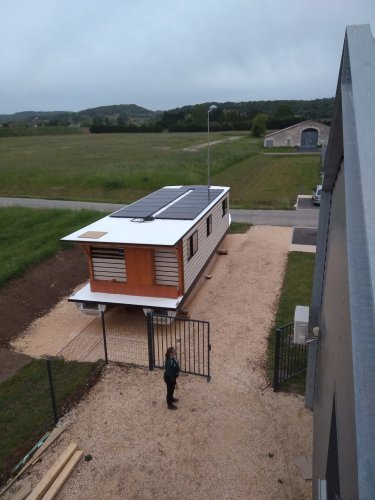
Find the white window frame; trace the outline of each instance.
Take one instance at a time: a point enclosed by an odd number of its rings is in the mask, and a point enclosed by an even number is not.
[[[208,238],[212,233],[212,229],[213,225],[212,220],[212,214],[210,214],[206,219],[206,234]]]
[[[223,217],[227,214],[228,210],[228,197],[225,197],[222,201],[222,217]]]
[[[198,230],[197,230],[189,237],[188,242],[188,260],[189,260],[197,253],[198,249]]]

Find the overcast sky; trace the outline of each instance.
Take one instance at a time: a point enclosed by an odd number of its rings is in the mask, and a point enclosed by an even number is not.
[[[307,99],[334,96],[345,29],[347,24],[370,24],[375,36],[375,0],[0,0],[0,114],[24,110],[78,110],[101,105],[134,103],[155,110],[208,101],[237,101],[283,99]]]

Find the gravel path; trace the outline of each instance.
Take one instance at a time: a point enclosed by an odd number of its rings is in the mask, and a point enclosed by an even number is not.
[[[158,497],[168,499],[220,499],[293,500],[310,498],[311,484],[303,482],[293,461],[296,456],[303,454],[311,457],[311,413],[303,408],[303,398],[299,396],[273,393],[264,375],[267,332],[272,324],[291,238],[291,230],[286,228],[253,227],[247,234],[228,236],[225,243],[230,255],[219,257],[212,273],[212,279],[205,282],[189,308],[192,317],[210,320],[212,331],[212,380],[209,384],[202,378],[181,375],[179,411],[171,412],[165,408],[165,389],[161,372],[111,366],[85,399],[63,419],[69,427],[41,463],[34,467],[29,479],[35,484],[72,440],[94,458],[90,462],[81,461],[59,495],[58,499],[152,499]]]
[[[222,143],[228,142],[232,142],[240,139],[244,137],[245,136],[231,136],[220,140],[212,141],[210,142],[210,146],[216,145]],[[183,148],[183,151],[188,152],[197,152],[203,149],[207,148],[208,144],[208,142]]]

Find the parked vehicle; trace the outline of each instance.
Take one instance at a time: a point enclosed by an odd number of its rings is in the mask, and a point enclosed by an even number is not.
[[[316,186],[315,186],[312,192],[312,200],[314,205],[320,205],[321,199],[321,197],[322,185],[318,185]]]

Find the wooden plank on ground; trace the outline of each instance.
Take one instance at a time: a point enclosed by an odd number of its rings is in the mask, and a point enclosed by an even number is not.
[[[55,428],[48,437],[41,447],[36,452],[32,457],[29,463],[25,465],[25,467],[19,472],[22,473],[29,466],[35,463],[44,452],[62,433],[66,428],[66,426],[60,426],[62,427]]]
[[[61,434],[66,428],[66,426],[62,426],[54,429],[43,444],[35,453],[19,472],[17,474],[4,488],[0,493],[1,498],[5,492],[12,486],[14,482],[18,480],[21,475],[32,465],[36,463],[44,452]]]
[[[84,453],[78,449],[73,455],[51,486],[44,496],[43,495],[43,500],[53,500],[58,493],[81,458]]]
[[[28,498],[30,500],[40,500],[44,495],[51,485],[55,480],[61,471],[70,459],[77,449],[77,444],[71,443],[66,449],[63,453],[45,475],[37,485],[32,492]]]

